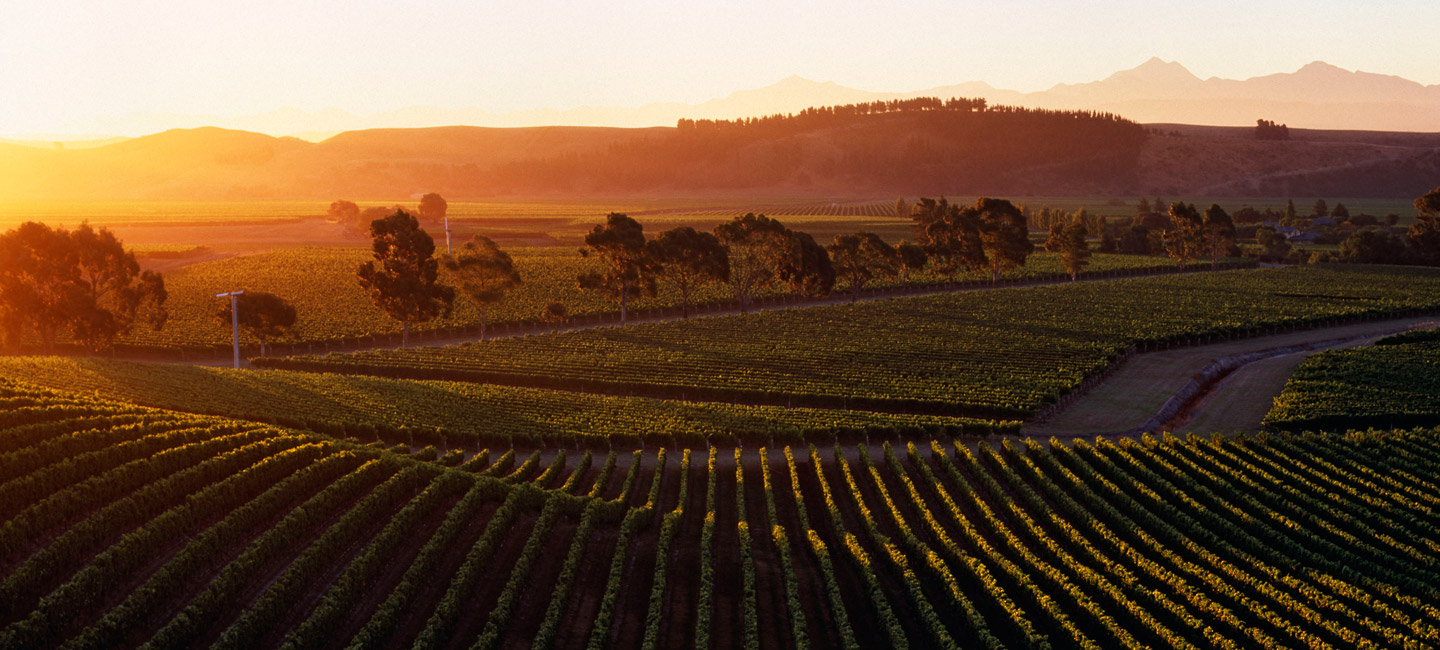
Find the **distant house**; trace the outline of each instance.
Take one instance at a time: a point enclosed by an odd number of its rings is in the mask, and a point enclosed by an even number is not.
[[[1311,221],[1311,227],[1330,227],[1336,225],[1336,221],[1330,217],[1317,217]]]
[[[1321,239],[1321,236],[1314,233],[1304,232],[1297,232],[1284,234],[1288,242],[1295,243],[1313,243]]]
[[[1301,233],[1301,229],[1289,226],[1280,226],[1275,228],[1277,234],[1280,234],[1288,238],[1292,237]]]

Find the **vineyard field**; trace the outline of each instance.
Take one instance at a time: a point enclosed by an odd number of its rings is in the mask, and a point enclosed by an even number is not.
[[[400,325],[372,303],[356,279],[356,268],[371,257],[368,249],[304,247],[198,263],[165,274],[169,320],[161,332],[139,326],[119,341],[122,351],[228,351],[231,331],[214,319],[221,302],[213,296],[236,289],[271,292],[295,305],[298,317],[294,335],[280,342],[286,344],[324,344],[373,337],[389,337],[400,332]],[[564,303],[573,318],[615,314],[619,307],[595,293],[578,289],[576,276],[598,268],[598,260],[582,258],[573,247],[522,247],[510,249],[524,283],[490,311],[489,323],[500,331],[508,324],[535,323],[545,305],[555,300]],[[468,302],[457,298],[453,315],[415,326],[415,332],[457,331],[478,334],[479,312]],[[1172,269],[1175,265],[1165,258],[1096,254],[1089,269],[1093,272]],[[1007,274],[1006,278],[1037,278],[1062,274],[1058,256],[1038,253],[1023,267]],[[710,284],[697,288],[691,302],[712,308],[730,307],[733,297],[727,285]],[[630,310],[674,309],[680,306],[679,292],[664,282],[657,297],[633,300]],[[932,273],[917,273],[908,278],[910,284],[922,286],[946,280]],[[962,274],[958,280],[980,283],[982,274]],[[898,280],[872,282],[873,288],[898,286]],[[245,333],[244,345],[255,346],[259,343]],[[782,295],[778,289],[760,294],[765,297]]]
[[[671,447],[626,453],[476,454],[458,467],[291,430],[160,411],[7,381],[0,384],[0,503],[7,511],[0,529],[0,646],[8,648],[509,648],[870,648],[1384,648],[1433,646],[1440,638],[1440,570],[1435,563],[1440,447],[1437,429],[1342,435],[1294,435],[955,446],[939,441],[900,446]]]
[[[1265,419],[1266,427],[1287,430],[1358,428],[1388,428],[1440,423],[1440,332],[1429,330],[1396,335],[1381,340],[1372,346],[1321,353],[1310,357],[1299,366]]]
[[[1349,319],[1378,318],[1440,309],[1440,272],[1425,269],[1340,266],[1185,274],[1089,283],[899,298],[880,301],[531,336],[452,346],[265,359],[255,361],[264,367],[427,379],[445,379],[666,397],[698,397],[789,405],[933,413],[1004,419],[1022,418],[1060,398],[1137,346],[1178,343]]]
[[[290,424],[356,432],[393,443],[418,443],[471,448],[484,444],[623,445],[722,442],[740,440],[752,444],[808,440],[824,442],[865,433],[892,437],[924,432],[945,437],[970,437],[1016,432],[1019,423],[930,416],[653,400],[458,382],[397,380],[372,377],[280,371],[248,371],[116,360],[49,357],[0,357],[0,376],[21,377],[33,384],[172,410]]]

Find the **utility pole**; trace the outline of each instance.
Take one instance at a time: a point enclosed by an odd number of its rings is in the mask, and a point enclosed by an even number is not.
[[[234,361],[234,368],[238,370],[240,366],[240,352],[238,336],[238,296],[243,295],[245,292],[242,290],[225,293],[217,294],[217,298],[229,297],[231,301],[232,313],[232,342]]]
[[[447,246],[447,255],[454,255],[451,247],[451,231],[449,226],[448,217],[448,213],[445,217],[445,230]]]

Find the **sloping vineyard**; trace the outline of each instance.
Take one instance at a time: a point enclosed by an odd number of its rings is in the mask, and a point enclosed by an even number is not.
[[[0,401],[0,568],[0,646],[8,648],[820,648],[1212,648],[1396,648],[1440,645],[1440,526],[1440,431],[1049,444],[959,445],[665,449],[621,454],[481,452],[455,467],[292,431],[147,409],[5,382]]]
[[[221,302],[213,297],[218,293],[239,289],[272,292],[297,307],[296,335],[284,343],[305,343],[325,352],[325,344],[368,342],[374,337],[388,337],[400,331],[399,325],[373,304],[356,280],[356,268],[371,257],[367,248],[287,248],[263,254],[198,263],[166,274],[169,320],[161,332],[139,327],[120,340],[121,350],[229,352],[230,331],[214,319]],[[508,325],[535,324],[543,307],[553,301],[563,302],[572,317],[591,317],[619,312],[615,305],[594,292],[578,289],[576,276],[598,268],[599,261],[580,257],[574,248],[534,248],[510,249],[524,283],[490,311],[489,322],[498,333]],[[1175,265],[1165,258],[1096,254],[1088,270],[1093,273],[1171,269]],[[415,331],[478,332],[479,314],[470,303],[457,299],[454,315],[417,326]],[[1044,253],[1032,256],[1026,266],[1006,273],[1010,279],[1060,277],[1064,272],[1056,255]],[[636,299],[630,306],[633,311],[679,308],[679,292],[663,282],[657,297]],[[728,286],[715,284],[697,287],[691,298],[695,305],[728,306],[734,296]],[[949,280],[931,272],[910,274],[907,284],[928,285]],[[981,283],[983,274],[960,274],[958,281]],[[899,286],[899,279],[872,282],[871,288]],[[777,287],[760,295],[774,297],[785,293]],[[244,335],[246,346],[259,343]]]
[[[857,438],[860,434],[958,437],[1017,432],[1019,422],[935,416],[687,402],[611,396],[459,382],[398,380],[374,377],[282,371],[251,371],[91,358],[35,357],[0,357],[0,373],[52,388],[98,394],[110,399],[181,411],[262,421],[398,443],[418,443],[471,448],[488,445],[615,445],[732,443],[765,444]]]
[[[1285,430],[1428,426],[1440,423],[1440,337],[1440,331],[1430,330],[1395,335],[1378,341],[1374,346],[1327,352],[1311,356],[1298,367],[1264,421],[1268,427]]]
[[[482,382],[668,398],[959,415],[983,418],[1021,418],[1052,402],[1103,370],[1133,347],[1248,335],[1263,330],[1406,314],[1440,308],[1440,272],[1425,269],[1340,267],[1255,270],[1128,279],[1113,282],[1025,288],[930,296],[525,337],[456,346],[261,360],[259,365],[274,368]]]

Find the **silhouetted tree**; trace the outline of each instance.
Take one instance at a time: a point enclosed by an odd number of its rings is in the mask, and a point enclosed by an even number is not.
[[[1343,261],[1354,263],[1379,264],[1395,264],[1404,262],[1405,246],[1400,239],[1390,234],[1372,230],[1358,231],[1341,242],[1339,254]]]
[[[1218,204],[1213,204],[1204,212],[1203,225],[1206,242],[1205,248],[1212,258],[1212,270],[1218,269],[1218,259],[1229,254],[1230,249],[1234,244],[1236,232],[1232,219]]]
[[[895,207],[895,216],[898,218],[909,218],[911,215],[911,204],[902,196],[897,199]]]
[[[1057,249],[1060,254],[1061,262],[1073,281],[1078,280],[1078,275],[1089,262],[1091,252],[1086,238],[1087,230],[1082,222],[1077,221],[1064,228],[1061,234]]]
[[[437,193],[427,193],[421,197],[418,209],[418,214],[419,218],[430,224],[440,224],[444,219],[447,213],[448,208],[448,204],[444,198]]]
[[[789,232],[781,223],[762,214],[748,213],[716,226],[713,232],[726,248],[730,271],[730,282],[742,312],[746,311],[755,294],[762,290],[774,280],[787,252]]]
[[[1267,226],[1263,226],[1256,229],[1256,241],[1262,248],[1262,258],[1274,262],[1283,262],[1288,256],[1291,250],[1291,244],[1283,235],[1277,232],[1275,228]]]
[[[238,308],[238,325],[261,343],[260,356],[265,356],[268,342],[274,339],[291,334],[297,318],[296,309],[281,297],[267,292],[247,291],[235,298]],[[215,315],[215,321],[228,331],[232,326],[232,301],[227,297]]]
[[[901,284],[908,284],[910,274],[923,271],[928,262],[928,256],[922,246],[911,242],[902,240],[896,247],[900,265],[900,278]]]
[[[373,303],[402,324],[402,347],[408,346],[408,333],[412,323],[425,323],[437,317],[450,315],[455,294],[454,288],[438,282],[439,261],[434,256],[434,239],[420,227],[417,218],[401,209],[386,217],[370,223],[373,259],[360,265],[357,276],[361,286],[369,291]]]
[[[1117,252],[1118,248],[1118,243],[1112,234],[1108,230],[1102,234],[1100,243],[1098,247],[1098,252],[1104,254],[1113,254]]]
[[[1341,202],[1337,202],[1331,211],[1330,216],[1337,222],[1347,221],[1351,216],[1351,215],[1347,207]]]
[[[1299,217],[1295,207],[1293,199],[1287,199],[1287,203],[1285,209],[1281,222],[1282,224],[1287,225],[1291,224]]]
[[[164,305],[167,295],[162,277],[157,272],[141,271],[133,253],[127,251],[108,229],[96,230],[83,223],[75,232],[30,221],[0,236],[0,324],[8,346],[18,348],[27,332],[35,334],[46,352],[52,352],[58,335],[67,329],[74,339],[93,352],[109,348],[117,337],[129,331],[135,322],[144,322],[159,331],[169,317]]]
[[[1193,204],[1186,204],[1182,202],[1177,202],[1170,205],[1171,226],[1162,233],[1166,253],[1184,270],[1189,261],[1196,259],[1205,250],[1204,220]]]
[[[356,223],[359,216],[360,210],[357,204],[351,201],[345,200],[336,200],[330,204],[327,215],[332,221],[347,225]]]
[[[622,326],[627,320],[628,299],[642,295],[655,296],[656,284],[653,261],[649,258],[642,225],[623,213],[609,213],[604,224],[596,225],[584,239],[588,249],[582,249],[581,254],[587,256],[593,252],[605,265],[604,273],[590,272],[578,276],[579,288],[601,292],[617,302],[620,308],[620,319]]]
[[[789,285],[792,292],[804,296],[822,296],[830,293],[836,278],[836,273],[826,248],[817,243],[809,233],[791,230],[786,232],[785,245],[785,253],[775,276]]]
[[[997,282],[1002,271],[1024,265],[1026,259],[1035,249],[1029,238],[1029,234],[1024,215],[1008,200],[981,197],[971,210],[975,211],[983,251],[988,260],[992,282]]]
[[[448,278],[476,307],[480,315],[480,336],[483,341],[486,337],[489,308],[504,299],[505,294],[519,286],[522,281],[510,255],[502,250],[490,238],[480,235],[474,235],[471,240],[466,242],[457,254],[444,256],[442,264]]]
[[[980,235],[978,218],[975,212],[950,203],[944,198],[937,199],[921,198],[911,211],[918,242],[935,263],[937,270],[954,278],[962,269],[977,270],[984,268],[987,261]]]
[[[1123,254],[1138,255],[1148,255],[1152,253],[1150,242],[1150,230],[1142,226],[1136,225],[1127,230],[1118,241],[1118,252]]]
[[[1268,141],[1278,141],[1289,140],[1290,136],[1288,126],[1264,119],[1258,119],[1254,132],[1254,139]]]
[[[901,263],[899,253],[879,236],[868,232],[836,235],[833,244],[828,247],[834,266],[836,275],[848,281],[852,295],[852,302],[858,300],[865,284],[876,277],[893,277],[899,272]]]
[[[1326,201],[1322,198],[1316,201],[1312,208],[1312,217],[1316,218],[1329,216],[1329,207]]]
[[[699,285],[710,282],[728,282],[730,273],[729,261],[726,249],[714,234],[697,231],[691,227],[685,226],[665,231],[648,244],[651,258],[655,262],[657,275],[672,280],[681,293],[683,318],[689,318],[690,292]]]

